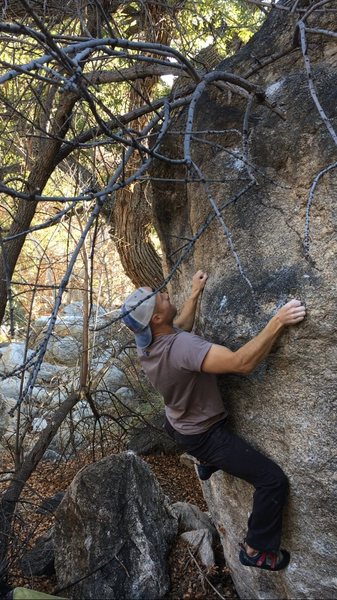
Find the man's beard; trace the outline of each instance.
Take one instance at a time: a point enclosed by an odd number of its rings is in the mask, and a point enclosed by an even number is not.
[[[173,322],[177,314],[177,310],[176,306],[172,305],[171,306],[172,310],[171,311],[171,324],[173,324]]]

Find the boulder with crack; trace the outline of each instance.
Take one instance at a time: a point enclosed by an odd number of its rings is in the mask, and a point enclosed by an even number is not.
[[[169,588],[169,578],[167,556],[177,530],[177,521],[169,510],[167,500],[148,466],[133,453],[127,452],[114,456],[110,456],[81,470],[74,479],[56,513],[56,520],[54,532],[55,566],[59,587],[69,586],[67,592],[72,599],[147,600],[163,598]]]

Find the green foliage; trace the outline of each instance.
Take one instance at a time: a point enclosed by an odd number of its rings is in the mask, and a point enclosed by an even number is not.
[[[232,53],[236,48],[235,42],[240,41],[245,44],[251,36],[262,24],[264,16],[259,9],[247,3],[243,0],[187,0],[179,14],[179,24],[176,22],[176,32],[173,36],[173,43],[184,53],[190,57],[194,56],[204,47],[210,44],[216,44],[219,53],[224,56]]]
[[[221,57],[228,56],[241,44],[246,42],[262,23],[264,16],[261,11],[241,0],[134,0],[115,3],[114,12],[108,24],[103,18],[96,34],[105,37],[114,34],[131,40],[153,41],[171,45],[192,60],[204,48],[213,45]],[[44,150],[48,145],[54,117],[62,104],[63,94],[55,73],[67,75],[63,66],[56,60],[49,64],[56,72],[41,69],[13,78],[0,86],[1,127],[0,146],[1,155],[0,178],[13,189],[24,191],[29,176],[44,158]],[[106,185],[120,160],[122,149],[121,144],[106,139],[106,135],[99,134],[91,139],[87,146],[82,146],[55,168],[43,191],[50,196],[70,197],[89,189],[99,189]],[[13,288],[17,313],[19,304],[28,304],[22,295],[22,285],[37,279],[46,285],[57,282],[62,275],[72,250],[81,233],[81,228],[75,226],[73,219],[71,232],[67,223],[29,235],[14,277],[20,285]],[[96,116],[86,98],[77,99],[72,112],[71,125],[64,139],[68,142],[97,125],[97,116],[107,123],[132,109],[132,97],[142,103],[134,92],[136,81],[127,81],[87,86],[95,106]],[[0,76],[12,67],[22,66],[47,53],[49,49],[37,40],[21,34],[5,34],[0,43]],[[49,32],[57,37],[56,42],[61,47],[87,34],[85,13],[80,20],[77,14],[67,13],[49,22],[47,17]],[[123,56],[112,56],[103,49],[98,49],[86,57],[82,72],[88,77],[98,72],[120,71],[137,63]],[[4,196],[0,209],[0,225],[4,237],[15,217],[18,201]],[[150,101],[170,93],[170,86],[163,78],[154,78],[142,95]],[[58,212],[63,207],[40,204],[32,225],[42,223]],[[49,306],[54,292],[46,289],[41,295],[40,305]],[[146,116],[139,125],[135,120],[130,125],[133,135],[146,123]],[[113,302],[114,292],[110,289],[108,301]],[[88,218],[87,207],[83,208],[83,219]],[[112,278],[108,267],[104,266],[110,282]],[[115,133],[123,132],[123,127],[117,128]],[[74,275],[80,277],[80,266]],[[128,50],[128,55],[140,52]]]

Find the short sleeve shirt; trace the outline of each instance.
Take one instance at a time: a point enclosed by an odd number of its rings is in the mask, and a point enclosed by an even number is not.
[[[182,434],[191,435],[207,431],[214,423],[223,419],[227,416],[223,401],[218,388],[216,375],[201,372],[202,364],[212,344],[196,335],[176,329],[173,333],[156,337],[152,345],[147,348],[145,352],[138,351],[143,369],[154,387],[164,397],[166,415],[172,427]]]

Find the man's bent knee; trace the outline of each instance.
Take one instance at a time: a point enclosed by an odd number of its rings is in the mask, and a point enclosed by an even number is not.
[[[278,489],[286,494],[287,494],[289,487],[289,481],[287,476],[281,468],[275,463],[273,463],[273,468],[270,473],[269,485],[273,487]]]
[[[289,489],[289,481],[287,476],[283,471],[281,468],[278,468],[274,482],[274,486],[273,484],[274,489],[278,489],[284,498],[288,495]]]

